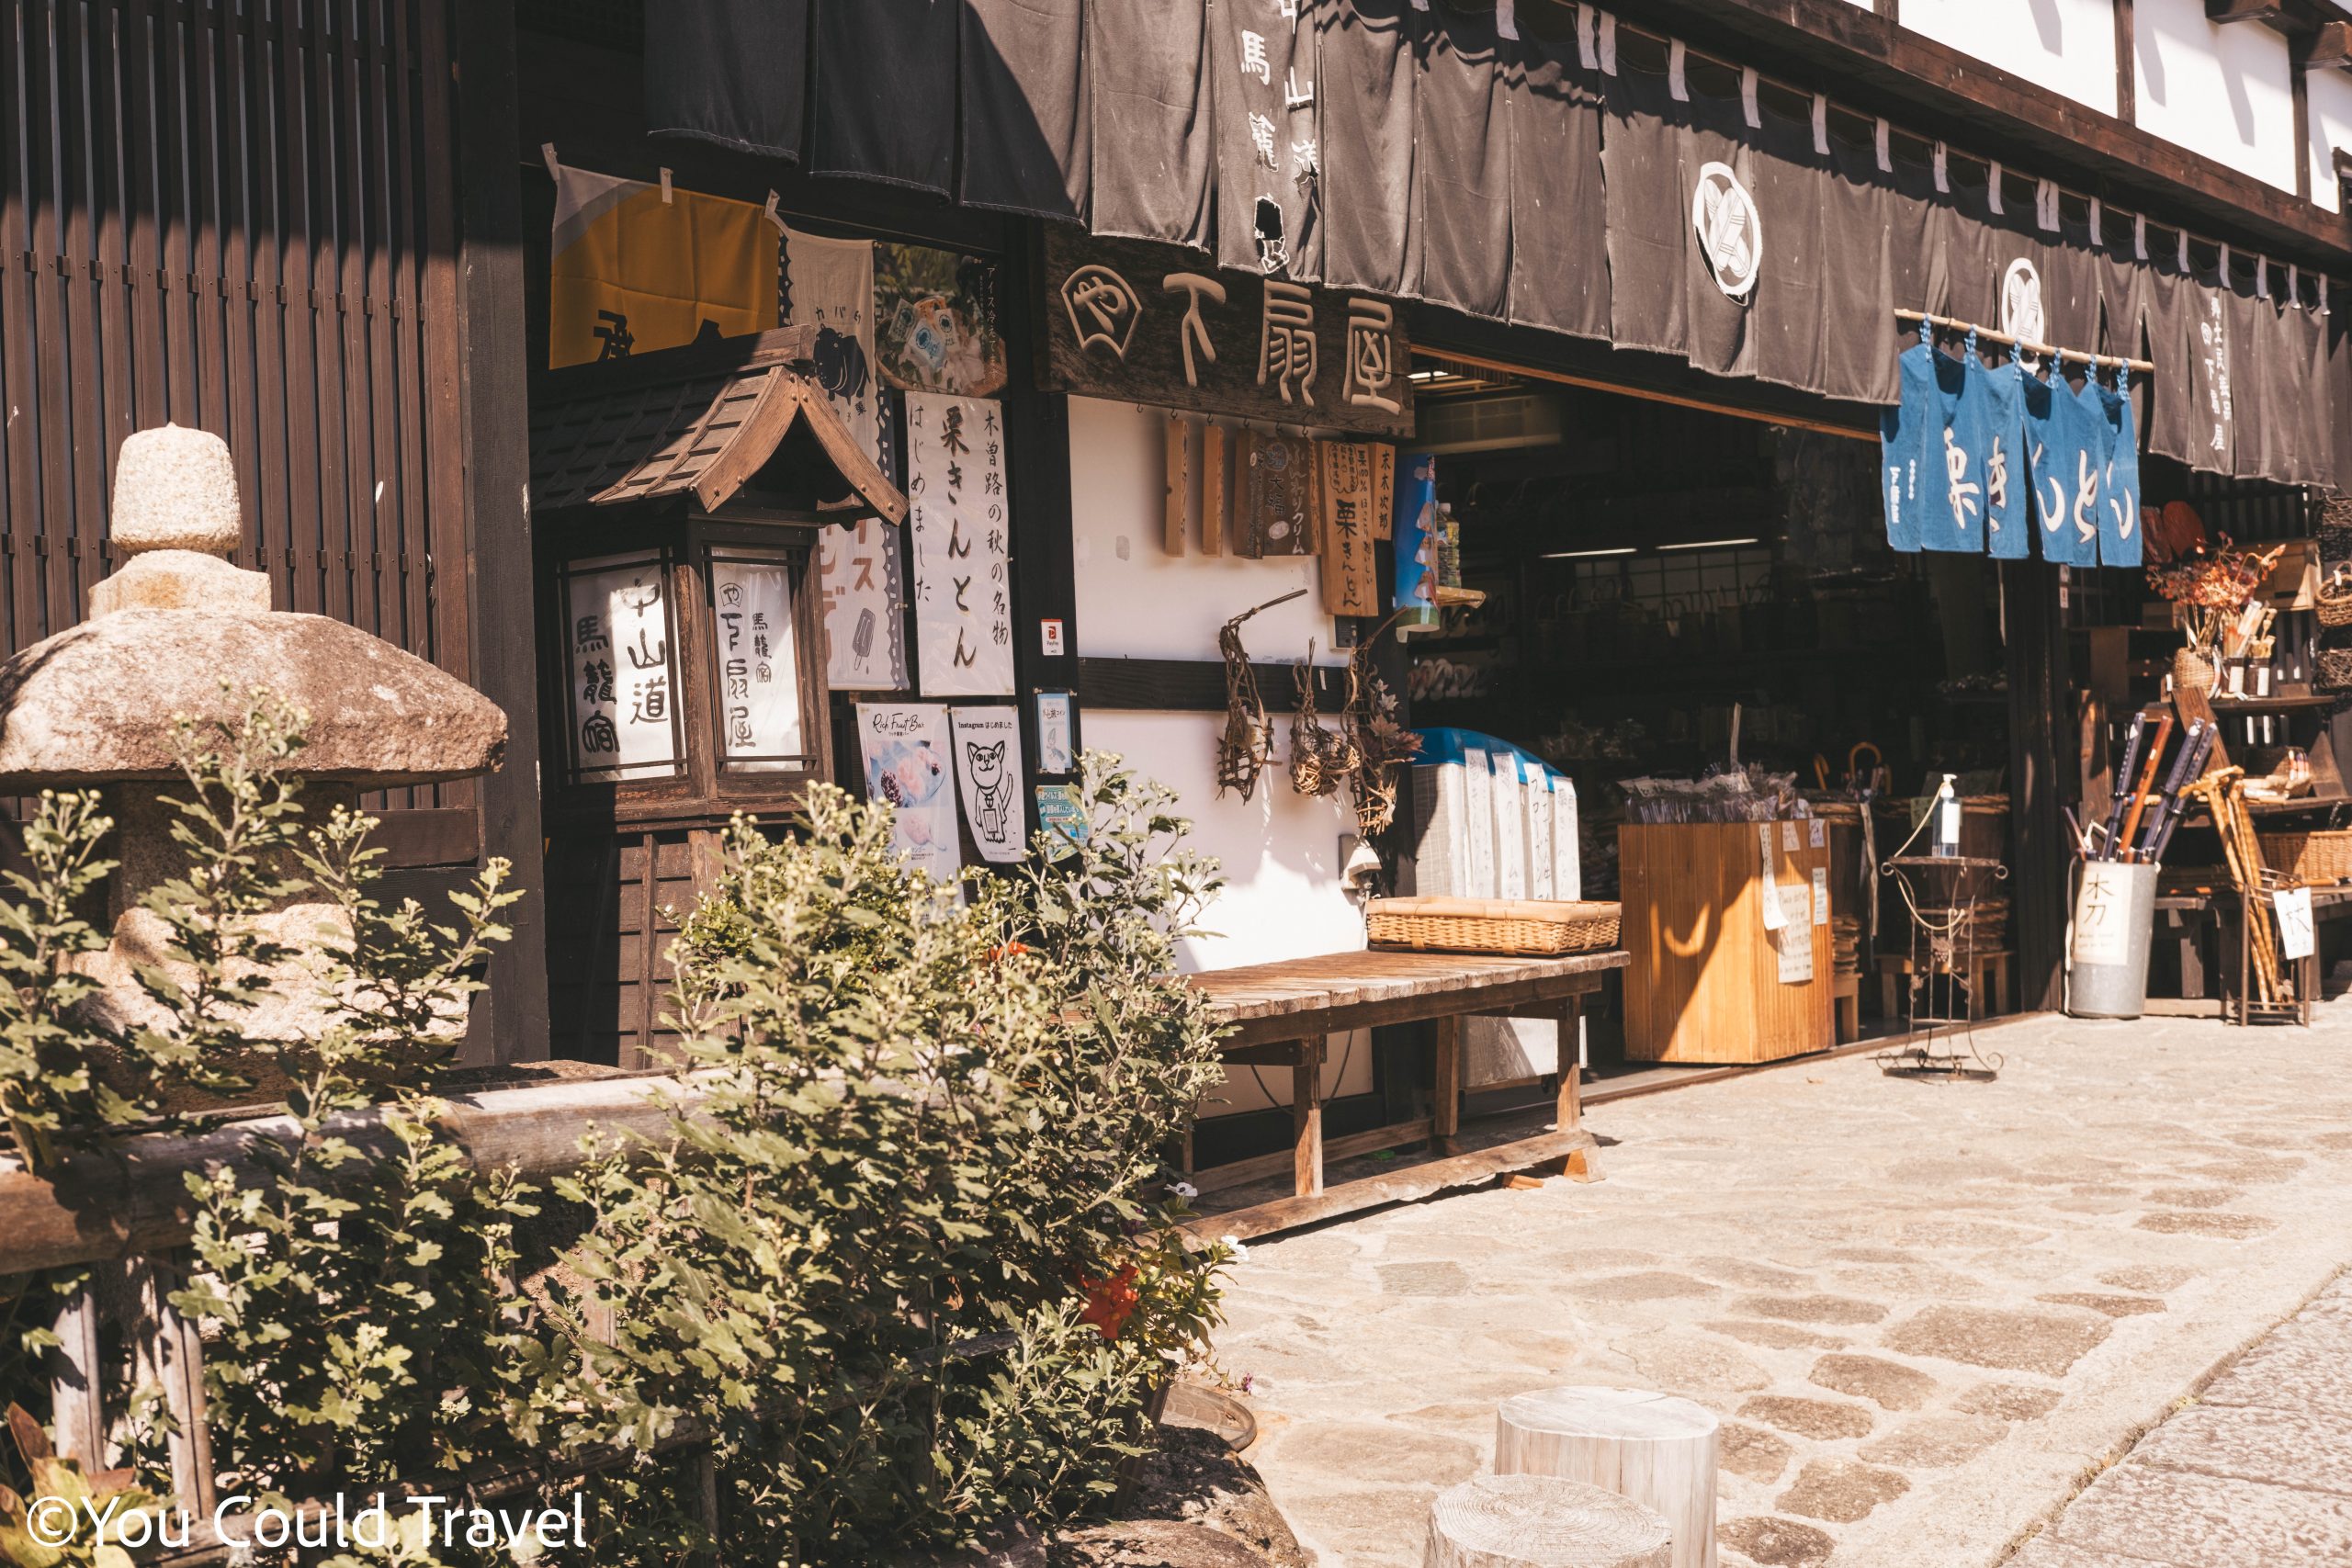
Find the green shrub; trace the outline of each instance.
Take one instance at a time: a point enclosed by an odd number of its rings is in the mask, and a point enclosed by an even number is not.
[[[798,833],[774,840],[739,820],[718,891],[685,921],[678,947],[683,1049],[699,1097],[673,1107],[668,1140],[650,1149],[605,1148],[564,1192],[594,1214],[564,1316],[582,1359],[542,1386],[532,1413],[571,1447],[606,1442],[642,1452],[688,1431],[709,1439],[725,1551],[775,1562],[868,1561],[881,1546],[970,1536],[1010,1514],[1044,1520],[1081,1509],[1111,1490],[1115,1464],[1136,1450],[1137,1414],[1177,1361],[1204,1352],[1223,1249],[1186,1244],[1163,1155],[1216,1070],[1207,1009],[1173,974],[1173,942],[1216,885],[1207,863],[1182,850],[1165,794],[1089,757],[1090,841],[1009,877],[973,875],[959,888],[936,885],[889,852],[889,809],[813,789]],[[607,1509],[639,1534],[601,1545],[599,1562],[665,1561],[695,1532],[674,1474],[653,1469],[615,1479]]]

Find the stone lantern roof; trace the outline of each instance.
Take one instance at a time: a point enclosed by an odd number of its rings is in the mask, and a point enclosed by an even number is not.
[[[508,733],[505,714],[487,698],[433,664],[347,624],[315,615],[270,610],[266,574],[237,569],[229,558],[242,535],[235,479],[225,443],[207,433],[168,425],[127,438],[119,463],[109,536],[127,564],[90,591],[91,618],[0,661],[0,792],[180,777],[173,746],[175,716],[236,724],[259,687],[310,716],[294,773],[367,789],[477,775],[500,764]]]

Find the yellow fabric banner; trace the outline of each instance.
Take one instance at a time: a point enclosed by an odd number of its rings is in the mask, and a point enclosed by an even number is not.
[[[760,207],[674,188],[666,202],[658,186],[560,165],[551,247],[549,364],[553,367],[688,344],[707,328],[720,337],[767,331],[776,324],[778,231]]]

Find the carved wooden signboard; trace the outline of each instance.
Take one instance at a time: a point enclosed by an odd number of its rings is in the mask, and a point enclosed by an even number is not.
[[[1316,547],[1317,442],[1278,434],[1262,435],[1247,430],[1240,435],[1238,472],[1241,522],[1238,553],[1250,558],[1312,554]]]
[[[1346,432],[1409,436],[1413,428],[1409,350],[1399,305],[1383,299],[1216,268],[1203,257],[1173,247],[1090,238],[1055,227],[1046,232],[1046,385],[1052,389],[1165,407]]]
[[[1320,522],[1318,530],[1323,604],[1331,614],[1346,615],[1379,615],[1376,571],[1374,453],[1391,450],[1367,443],[1328,441],[1317,443]]]

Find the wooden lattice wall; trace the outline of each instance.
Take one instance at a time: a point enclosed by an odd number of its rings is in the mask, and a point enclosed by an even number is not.
[[[25,646],[80,620],[89,585],[113,569],[104,533],[114,457],[127,434],[172,420],[224,435],[235,456],[247,529],[240,563],[270,573],[277,605],[345,619],[470,680],[459,381],[450,17],[443,0],[0,0],[0,649]],[[412,860],[471,857],[471,790],[463,785],[404,793],[383,805],[445,808],[410,828]]]

